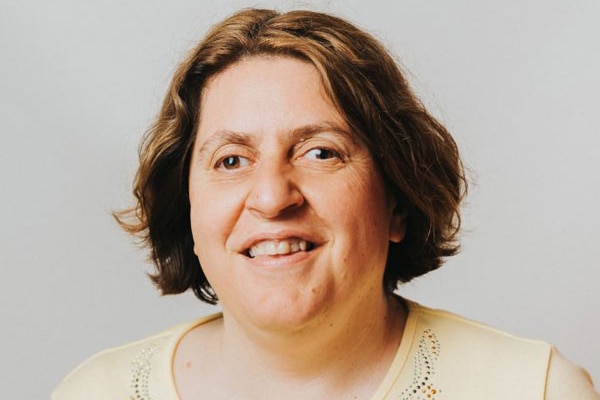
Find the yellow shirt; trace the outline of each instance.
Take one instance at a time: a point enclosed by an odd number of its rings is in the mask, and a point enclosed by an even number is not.
[[[409,312],[402,340],[390,369],[371,400],[435,400],[506,399],[589,400],[600,400],[600,396],[594,389],[587,373],[564,358],[550,345],[544,342],[522,339],[444,311],[435,310],[407,301]],[[127,345],[104,351],[88,359],[68,375],[53,392],[52,400],[106,400],[110,399],[147,400],[179,400],[174,382],[172,367],[175,350],[181,338],[192,329],[211,320],[222,317],[218,314],[190,323],[180,325],[156,335]]]

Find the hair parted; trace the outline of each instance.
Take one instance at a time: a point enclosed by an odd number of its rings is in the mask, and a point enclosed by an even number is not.
[[[137,203],[133,208],[114,214],[122,227],[131,234],[138,235],[151,250],[151,257],[158,271],[151,278],[164,294],[181,293],[191,288],[200,299],[213,304],[218,300],[204,274],[193,249],[188,192],[189,162],[199,118],[201,93],[210,78],[242,59],[260,55],[295,57],[313,64],[319,72],[325,91],[353,131],[368,147],[384,177],[388,191],[395,197],[399,212],[406,214],[406,234],[402,243],[390,243],[383,283],[387,291],[393,291],[399,282],[405,282],[440,267],[444,258],[455,254],[458,250],[457,236],[460,225],[459,207],[466,190],[466,180],[456,144],[447,130],[431,116],[413,93],[395,61],[374,37],[342,19],[326,14],[309,11],[295,11],[281,13],[271,10],[245,9],[217,24],[179,65],[174,75],[157,119],[145,135],[140,146],[140,164],[134,182],[134,193]]]

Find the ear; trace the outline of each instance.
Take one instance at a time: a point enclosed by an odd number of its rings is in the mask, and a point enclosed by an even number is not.
[[[394,209],[390,222],[389,233],[389,240],[394,243],[400,243],[404,239],[406,231],[406,213],[397,209]]]

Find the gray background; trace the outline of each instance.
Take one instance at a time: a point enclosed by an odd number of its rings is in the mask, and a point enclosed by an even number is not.
[[[169,77],[178,61],[211,24],[242,6],[310,7],[343,15],[378,35],[402,62],[418,94],[454,134],[461,147],[473,183],[464,211],[463,252],[444,268],[402,288],[400,292],[430,306],[448,309],[512,332],[553,342],[571,359],[586,367],[600,384],[599,206],[600,202],[598,111],[600,87],[600,2],[593,0],[551,1],[369,1],[289,2],[201,1],[3,1],[0,5],[0,286],[1,316],[0,399],[46,399],[52,387],[75,365],[96,351],[142,337],[171,325],[212,311],[188,294],[161,299],[146,277],[145,253],[114,224],[109,211],[130,205],[130,182],[135,169],[137,142],[157,111]]]

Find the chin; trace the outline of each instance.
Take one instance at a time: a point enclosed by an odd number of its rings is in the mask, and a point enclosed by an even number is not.
[[[329,306],[327,299],[323,299],[313,293],[308,293],[306,297],[287,291],[277,293],[277,291],[271,291],[252,302],[247,302],[246,306],[251,305],[251,308],[246,307],[245,315],[249,323],[262,330],[287,332],[291,333],[296,332],[325,319]]]

